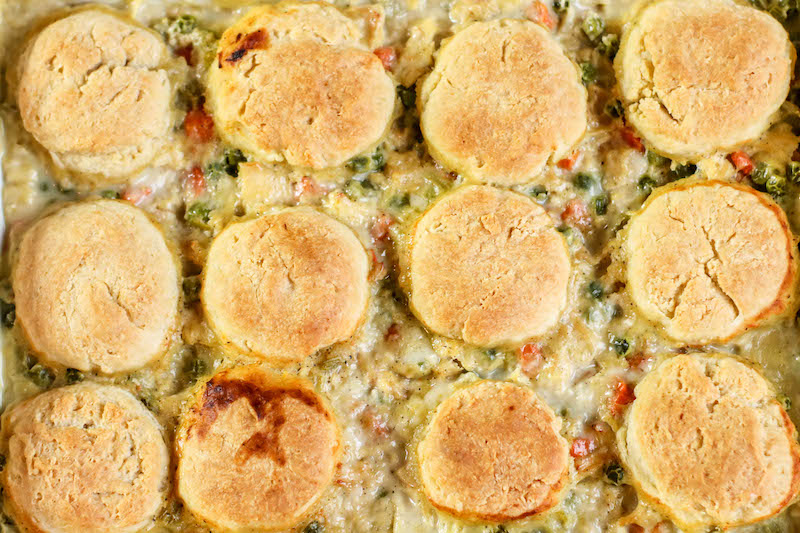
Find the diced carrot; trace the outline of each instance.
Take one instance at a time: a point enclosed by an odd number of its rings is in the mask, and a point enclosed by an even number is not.
[[[381,47],[374,50],[373,53],[379,58],[383,65],[386,70],[391,72],[394,68],[396,63],[397,57],[394,47],[390,47]]]
[[[644,527],[640,525],[636,524],[630,524],[628,527],[628,533],[644,533],[645,531]]]
[[[643,352],[640,352],[635,354],[628,358],[628,362],[629,368],[639,370],[643,369],[646,364],[652,360],[652,356]]]
[[[385,341],[393,342],[399,340],[400,336],[400,329],[398,323],[392,323],[387,330],[384,336]]]
[[[745,175],[750,175],[754,167],[753,161],[751,159],[746,153],[741,151],[730,153],[729,158],[731,162],[738,171]]]
[[[183,58],[186,62],[188,66],[193,66],[193,47],[192,43],[187,45],[179,48],[175,50],[175,55]]]
[[[533,2],[526,8],[525,13],[526,17],[533,22],[539,24],[551,32],[556,26],[556,20],[546,5],[542,2],[537,0]]]
[[[389,236],[389,228],[394,224],[394,220],[388,215],[382,212],[376,219],[370,230],[370,234],[375,240],[380,241],[386,240]]]
[[[562,159],[557,162],[557,166],[562,169],[567,170],[572,170],[574,167],[579,157],[580,153],[579,151],[576,151],[567,158]]]
[[[567,203],[561,215],[561,218],[566,224],[584,229],[589,227],[591,224],[591,217],[587,207],[580,199],[574,198]]]
[[[621,128],[620,132],[623,139],[630,147],[642,153],[646,152],[644,145],[639,137],[637,136],[632,128],[626,126]]]
[[[611,412],[614,416],[618,416],[622,411],[625,405],[629,404],[635,400],[635,395],[632,388],[623,380],[618,378],[614,386],[614,390],[611,397],[611,403],[610,408]]]
[[[200,196],[206,189],[206,181],[204,173],[201,167],[195,166],[190,170],[185,179],[185,188],[191,190],[194,196]]]
[[[187,137],[193,141],[205,143],[211,141],[214,136],[214,122],[211,116],[202,108],[197,108],[189,111],[186,116],[184,122],[184,131]]]
[[[544,356],[540,346],[537,344],[529,343],[522,346],[519,353],[518,362],[520,366],[520,370],[527,376],[531,378],[536,378],[544,363]]]
[[[570,449],[570,455],[575,458],[582,458],[589,455],[596,449],[597,445],[596,441],[593,439],[580,437],[573,440]]]
[[[144,187],[142,188],[128,188],[123,191],[121,197],[123,200],[131,203],[137,205],[143,201],[146,197],[153,193],[150,187]]]

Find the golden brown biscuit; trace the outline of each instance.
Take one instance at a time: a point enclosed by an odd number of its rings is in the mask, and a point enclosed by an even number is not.
[[[796,286],[797,256],[796,243],[783,210],[768,197],[746,186],[718,181],[684,182],[655,191],[642,208],[631,220],[624,246],[627,263],[627,283],[632,299],[645,317],[664,326],[667,335],[681,342],[698,345],[727,340],[769,318],[791,310]]]
[[[758,521],[778,513],[794,500],[800,488],[800,447],[797,443],[795,428],[765,379],[755,370],[732,358],[695,353],[677,356],[663,363],[643,379],[635,388],[636,398],[626,413],[625,426],[617,433],[620,452],[638,490],[659,507],[684,529],[698,529],[704,526],[732,527]]]
[[[123,202],[102,200],[70,205],[38,221],[25,232],[20,244],[12,275],[17,315],[24,332],[34,350],[48,362],[85,371],[96,370],[107,374],[140,368],[165,351],[176,324],[179,296],[177,266],[161,232],[144,212]]]
[[[317,168],[336,166],[376,145],[387,129],[394,108],[395,90],[379,59],[361,44],[357,25],[332,6],[320,3],[288,3],[254,8],[224,33],[219,43],[217,59],[212,66],[209,81],[210,101],[220,135],[229,142],[239,145],[266,161],[284,160],[293,165]]]
[[[540,26],[531,22],[516,20],[497,20],[473,24],[458,33],[439,49],[434,70],[422,85],[418,100],[421,113],[420,125],[431,154],[442,164],[471,180],[485,183],[514,184],[530,181],[551,158],[557,159],[566,154],[582,136],[587,126],[586,92],[576,68],[564,54],[558,43]]]
[[[512,520],[544,512],[558,503],[560,493],[567,483],[569,472],[567,441],[560,435],[561,421],[545,403],[531,390],[514,384],[491,381],[482,381],[456,392],[438,407],[418,448],[418,455],[424,492],[431,504],[439,509],[464,519],[497,522]]]
[[[24,531],[40,533],[58,533],[129,532],[138,531],[150,522],[162,503],[167,482],[168,452],[158,423],[149,411],[131,394],[119,388],[86,383],[49,391],[15,406],[3,416],[3,433],[8,447],[7,463],[2,476],[7,510]]]
[[[105,11],[92,9],[73,14],[51,24],[31,39],[20,61],[17,99],[24,127],[66,168],[84,173],[104,175],[92,180],[108,183],[124,181],[126,176],[148,164],[164,144],[171,122],[170,113],[171,89],[164,63],[169,57],[166,47],[157,34]]]
[[[465,186],[439,200],[417,221],[412,235],[409,264],[410,304],[415,315],[434,332],[481,346],[522,343],[532,337],[543,334],[555,325],[564,306],[571,267],[566,243],[543,208],[525,196],[485,186]]]
[[[341,448],[340,430],[328,406],[314,391],[310,383],[299,378],[271,375],[255,365],[220,372],[198,389],[194,404],[181,421],[176,444],[178,456],[177,492],[192,513],[212,527],[227,531],[285,529],[297,524],[310,510],[331,482]]]
[[[237,348],[277,362],[298,361],[322,348],[349,338],[360,323],[365,312],[368,298],[368,262],[364,249],[352,230],[330,217],[309,208],[290,208],[278,213],[231,225],[216,237],[209,251],[203,282],[202,297],[208,319],[219,337]]]
[[[615,66],[628,119],[657,151],[676,159],[696,159],[718,150],[727,150],[758,137],[770,124],[772,117],[787,97],[792,76],[795,52],[784,27],[768,14],[729,0],[662,0],[654,2],[642,10],[624,33]]]

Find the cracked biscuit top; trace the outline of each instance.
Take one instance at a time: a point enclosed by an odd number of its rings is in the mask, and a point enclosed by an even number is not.
[[[158,422],[137,398],[117,387],[85,383],[51,390],[12,407],[3,417],[2,425],[7,461],[2,476],[6,508],[23,531],[47,533],[100,533],[112,531],[123,533],[139,531],[149,525],[163,502],[166,490],[169,455]]]
[[[569,476],[568,442],[560,435],[561,421],[545,403],[530,389],[513,384],[495,381],[481,381],[458,391],[444,401],[437,409],[418,448],[418,454],[423,490],[430,503],[439,509],[464,519],[501,522],[541,513],[556,505]]]
[[[643,9],[625,31],[615,65],[628,120],[657,151],[675,159],[695,159],[718,150],[727,150],[758,137],[770,124],[772,117],[787,97],[796,53],[784,28],[767,13],[726,0],[660,0]]]
[[[561,158],[579,141],[587,126],[586,91],[575,66],[566,56],[556,41],[536,23],[517,20],[498,20],[473,24],[459,32],[442,46],[438,53],[434,69],[422,85],[418,99],[421,129],[431,154],[443,165],[472,181],[507,185],[526,182],[536,177],[548,160]]]
[[[366,310],[368,295],[368,261],[364,248],[352,230],[334,219],[311,208],[291,208],[245,222],[232,224],[216,237],[209,250],[201,295],[208,319],[222,341],[230,343],[237,349],[277,362],[298,361],[322,348],[349,338],[360,324]]]
[[[23,331],[35,352],[52,364],[88,371],[114,373],[140,368],[164,352],[176,325],[179,295],[176,260],[169,249],[161,232],[142,210],[120,201],[102,200],[69,205],[39,220],[24,233],[17,252],[12,275],[13,290],[16,296],[16,312]]]
[[[631,219],[623,246],[627,264],[627,287],[633,301],[646,318],[663,325],[668,336],[688,344],[698,345],[727,340],[773,316],[790,311],[796,282],[797,262],[796,245],[783,210],[769,198],[749,187],[715,181],[684,183],[654,191],[640,212]]]
[[[193,514],[215,529],[224,531],[283,530],[295,525],[307,515],[331,482],[336,469],[342,443],[339,427],[328,406],[307,381],[293,377],[272,375],[256,366],[245,366],[220,372],[198,387],[193,404],[182,419],[176,439],[178,462],[176,477],[178,495]]]
[[[648,374],[635,388],[636,399],[628,409],[623,427],[617,436],[621,456],[637,489],[686,531],[716,526],[725,529],[758,521],[778,513],[794,500],[800,487],[800,455],[795,428],[766,380],[755,370],[733,358],[697,353],[673,357]]]
[[[18,64],[17,100],[24,127],[66,168],[86,174],[102,174],[91,181],[109,183],[123,181],[127,175],[147,165],[162,147],[170,128],[171,89],[164,63],[170,57],[165,45],[158,34],[104,11],[88,10],[68,16],[49,25],[31,39]]]
[[[473,185],[462,187],[438,200],[416,223],[411,240],[408,273],[411,308],[420,320],[434,332],[481,346],[515,345],[545,333],[556,324],[565,305],[571,267],[566,243],[543,208],[523,195],[486,186]]]
[[[285,161],[295,166],[318,168],[337,166],[376,145],[386,131],[395,106],[395,89],[380,60],[362,44],[362,38],[355,23],[334,7],[320,3],[282,3],[275,6],[258,6],[225,31],[220,41],[209,79],[210,102],[219,134],[228,142],[242,147],[267,161]]]

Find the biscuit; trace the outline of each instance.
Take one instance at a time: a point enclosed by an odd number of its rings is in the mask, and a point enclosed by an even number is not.
[[[465,186],[441,198],[416,222],[411,238],[408,279],[410,287],[410,305],[415,315],[433,332],[480,346],[518,344],[547,332],[556,324],[565,305],[571,267],[566,243],[543,208],[523,195],[486,186]]]
[[[290,3],[255,8],[223,33],[209,77],[210,102],[218,130],[222,138],[245,149],[265,161],[285,161],[295,166],[318,168],[337,166],[376,145],[387,130],[395,106],[395,89],[380,60],[362,45],[356,24],[334,7],[320,3]]]
[[[124,181],[129,174],[147,165],[163,146],[171,125],[170,108],[172,93],[164,63],[170,57],[165,45],[156,33],[105,11],[91,9],[72,14],[47,26],[30,40],[18,65],[17,101],[24,126],[65,168],[82,173],[103,175],[92,182],[116,183]]]
[[[726,528],[752,523],[777,514],[794,500],[800,488],[800,452],[794,427],[766,380],[755,370],[733,358],[696,353],[677,356],[663,363],[645,377],[635,388],[636,398],[627,411],[624,425],[617,435],[621,456],[638,490],[683,528],[689,531],[711,526]]]
[[[6,509],[23,530],[32,532],[97,533],[110,531],[123,532],[138,531],[150,523],[163,501],[166,486],[169,455],[158,423],[150,412],[131,394],[116,387],[85,383],[46,392],[13,407],[3,417],[3,431],[8,447],[7,463],[2,476]]]
[[[502,522],[542,513],[558,503],[561,491],[567,484],[569,472],[568,444],[560,434],[561,422],[547,405],[542,402],[532,390],[514,384],[490,381],[482,381],[454,393],[438,407],[418,448],[423,491],[432,505],[441,510],[467,520]]]
[[[439,163],[473,181],[508,185],[526,182],[535,177],[549,160],[564,157],[582,137],[587,127],[587,94],[575,66],[565,55],[559,44],[540,26],[531,22],[516,20],[497,20],[473,24],[459,32],[439,49],[434,69],[422,84],[418,100],[421,129],[430,152]]]
[[[179,298],[178,277],[176,261],[161,232],[143,211],[120,201],[101,200],[69,205],[37,221],[23,234],[12,273],[12,282],[16,300],[16,312],[23,331],[34,350],[49,363],[86,371],[97,371],[108,374],[132,370],[143,366],[164,353],[176,324]]]
[[[660,0],[642,9],[624,33],[615,65],[627,118],[654,149],[674,159],[698,159],[717,150],[728,150],[757,137],[770,125],[773,115],[786,99],[792,78],[795,52],[787,33],[778,21],[765,12],[727,0]]]
[[[295,525],[307,515],[332,480],[341,448],[340,430],[328,406],[314,391],[310,383],[298,378],[272,375],[255,366],[246,366],[221,372],[197,389],[194,404],[182,419],[177,438],[177,492],[190,511],[213,528],[226,531],[286,529]]]
[[[768,197],[746,186],[718,181],[684,182],[655,191],[640,211],[631,218],[623,248],[627,263],[627,285],[630,296],[641,313],[648,319],[661,325],[669,337],[688,344],[699,345],[728,340],[768,319],[792,311],[795,291],[797,267],[796,243],[783,210]]]
[[[241,350],[281,363],[298,361],[322,348],[349,338],[361,322],[366,310],[368,295],[368,262],[364,248],[352,230],[328,216],[308,207],[288,209],[245,222],[232,224],[216,237],[209,250],[201,296],[209,321],[219,337]]]

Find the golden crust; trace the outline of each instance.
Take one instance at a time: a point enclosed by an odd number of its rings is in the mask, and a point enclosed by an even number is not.
[[[421,112],[420,125],[431,154],[443,165],[474,181],[509,185],[528,181],[540,171],[551,157],[557,159],[566,154],[581,138],[587,126],[586,90],[581,83],[576,68],[564,54],[558,43],[537,24],[516,20],[498,20],[474,24],[459,32],[439,50],[434,70],[422,85],[418,102]]]
[[[800,447],[797,443],[795,428],[776,398],[768,382],[755,370],[732,358],[697,353],[677,356],[662,364],[644,378],[635,389],[636,399],[626,413],[625,427],[617,434],[621,456],[632,476],[636,487],[683,528],[692,530],[714,525],[725,528],[756,522],[779,513],[795,499],[800,489]]]
[[[793,311],[797,269],[796,243],[783,210],[768,197],[746,186],[717,181],[683,183],[657,190],[631,220],[624,245],[627,262],[627,287],[634,302],[645,317],[664,326],[667,335],[677,340],[696,345],[728,340],[770,318]]]
[[[441,510],[467,520],[502,522],[542,513],[557,504],[562,490],[569,480],[568,443],[560,434],[561,421],[545,403],[531,390],[514,384],[490,381],[482,381],[454,393],[437,408],[418,450],[423,489],[431,504]]]
[[[69,169],[88,174],[103,174],[100,180],[107,183],[123,181],[126,176],[150,163],[163,145],[170,126],[171,89],[164,63],[169,56],[165,44],[156,34],[105,11],[85,10],[66,17],[47,26],[31,40],[18,65],[19,81],[17,100],[24,126],[53,156],[56,161]]]
[[[12,273],[12,282],[16,300],[16,311],[23,331],[35,351],[50,363],[85,371],[94,370],[109,374],[142,367],[167,349],[170,336],[176,326],[179,296],[177,266],[161,232],[141,210],[122,202],[102,200],[70,205],[38,221],[26,231],[21,241]]]
[[[209,251],[202,291],[202,300],[209,320],[219,337],[236,347],[276,362],[298,361],[322,348],[349,338],[361,322],[365,312],[368,298],[368,261],[363,247],[351,229],[330,217],[309,208],[289,208],[278,213],[231,225],[216,237]]]
[[[429,328],[437,333],[482,346],[517,344],[544,333],[555,325],[565,304],[571,267],[566,243],[543,208],[528,198],[519,194],[486,186],[465,186],[439,200],[418,220],[413,231],[409,263],[410,305],[415,314]]]
[[[198,389],[193,406],[182,419],[177,438],[178,465],[176,485],[178,494],[192,513],[212,527],[228,531],[285,529],[295,525],[307,515],[332,480],[341,448],[340,430],[329,407],[314,391],[310,383],[299,378],[273,375],[256,366],[247,366],[220,372]]]
[[[224,33],[219,45],[217,59],[212,66],[209,81],[210,101],[218,129],[224,139],[241,146],[267,161],[284,160],[293,165],[317,168],[336,166],[376,145],[387,129],[395,104],[394,85],[378,58],[360,45],[357,26],[333,6],[317,3],[283,3],[276,6],[261,6],[253,9]]]
[[[643,9],[624,33],[615,66],[628,119],[656,150],[676,159],[696,159],[717,150],[728,150],[757,137],[769,126],[773,114],[786,99],[792,77],[795,51],[784,28],[769,14],[726,0],[660,0]]]
[[[35,532],[87,533],[112,531],[131,532],[141,529],[152,519],[163,501],[169,457],[159,424],[148,410],[128,392],[114,387],[85,383],[46,392],[13,407],[3,417],[3,433],[8,453],[2,479],[7,510],[24,531]]]

